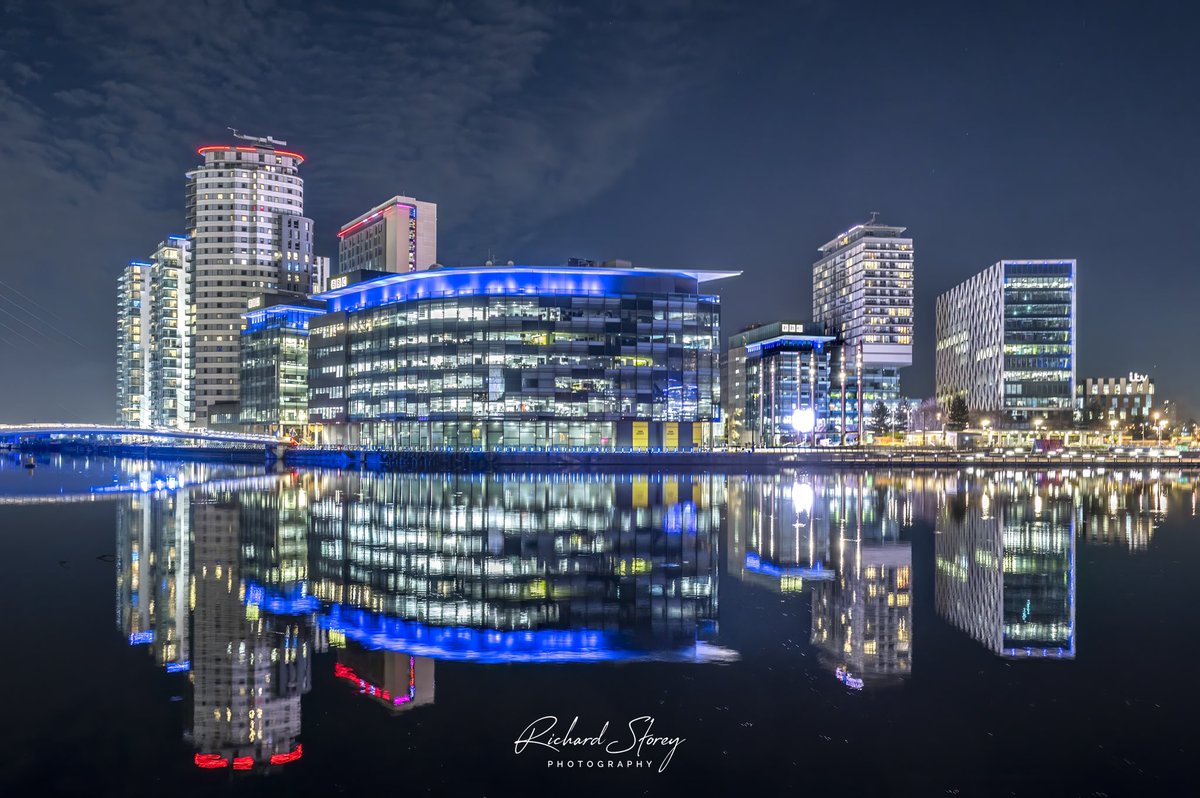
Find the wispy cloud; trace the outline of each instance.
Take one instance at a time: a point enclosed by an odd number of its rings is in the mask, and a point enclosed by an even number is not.
[[[74,0],[70,3],[8,4],[0,14],[0,167],[6,189],[0,193],[0,276],[46,303],[50,296],[72,321],[71,335],[92,343],[94,356],[80,367],[88,380],[80,406],[108,413],[113,307],[106,300],[122,262],[146,254],[160,237],[182,227],[183,172],[195,163],[194,146],[224,137],[226,125],[286,139],[306,154],[307,210],[318,220],[318,250],[331,251],[334,226],[398,190],[439,201],[443,254],[471,260],[490,244],[513,250],[556,216],[580,207],[611,186],[638,159],[644,141],[681,95],[715,71],[719,44],[710,41],[714,18],[731,13],[729,4],[694,2],[582,4],[576,7],[538,0],[427,0],[349,4],[292,0],[194,0],[185,4],[147,0]],[[2,347],[0,368],[22,365],[20,347]]]

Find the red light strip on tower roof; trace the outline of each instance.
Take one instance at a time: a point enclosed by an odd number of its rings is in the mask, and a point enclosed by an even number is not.
[[[197,153],[202,155],[208,152],[219,151],[266,152],[275,154],[281,156],[293,158],[297,160],[297,165],[305,161],[305,157],[295,152],[289,151],[260,149],[253,147],[227,145],[205,145],[197,149]]]
[[[354,232],[366,225],[382,217],[383,214],[395,207],[404,207],[413,210],[415,207],[407,203],[393,203],[393,204],[372,214],[344,229],[338,232],[337,237],[341,238]]]

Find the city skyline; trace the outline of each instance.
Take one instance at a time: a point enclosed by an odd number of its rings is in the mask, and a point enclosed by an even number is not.
[[[5,27],[0,83],[10,141],[0,148],[0,166],[14,185],[0,215],[2,303],[3,368],[27,377],[0,401],[4,420],[104,420],[112,415],[114,345],[109,304],[116,268],[184,226],[179,185],[195,146],[221,140],[226,125],[283,138],[305,156],[306,211],[316,222],[316,255],[335,255],[337,228],[383,197],[401,193],[438,202],[443,262],[560,262],[568,256],[629,258],[635,265],[743,269],[746,276],[723,287],[724,333],[781,318],[803,318],[811,302],[810,267],[823,240],[878,211],[886,222],[905,225],[919,248],[913,365],[903,371],[901,392],[912,397],[933,395],[934,297],[1001,258],[1065,257],[1080,263],[1079,378],[1147,372],[1187,416],[1195,411],[1200,375],[1157,354],[1170,348],[1145,344],[1187,336],[1187,291],[1170,290],[1186,273],[1170,259],[1147,258],[1145,241],[1153,233],[1166,253],[1182,247],[1195,156],[1183,147],[1197,121],[1193,111],[1168,123],[1166,98],[1182,90],[1180,54],[1161,40],[1182,33],[1148,11],[1138,18],[1092,7],[1079,14],[1049,8],[1019,18],[995,9],[976,33],[964,10],[920,8],[895,24],[960,69],[930,82],[931,56],[906,54],[889,70],[871,54],[846,67],[807,69],[831,44],[802,33],[803,55],[788,57],[792,40],[760,23],[785,16],[768,5],[736,21],[718,6],[702,5],[688,22],[656,17],[608,20],[603,37],[638,31],[622,71],[563,50],[572,35],[605,20],[513,3],[501,13],[456,7],[454,22],[477,21],[467,83],[486,73],[486,58],[522,54],[474,106],[460,95],[464,78],[425,69],[417,82],[438,88],[448,107],[419,106],[403,132],[383,131],[369,114],[351,126],[352,109],[330,91],[333,77],[313,83],[313,97],[336,123],[313,125],[310,104],[266,99],[253,87],[232,99],[205,76],[198,56],[211,42],[190,45],[177,71],[147,78],[162,56],[155,26],[134,4],[99,16],[91,28],[47,9]],[[610,79],[594,111],[575,121],[539,105],[520,129],[499,98],[576,97],[539,66],[554,64],[579,85]],[[93,63],[47,62],[30,43],[54,37],[97,46],[113,24],[127,26],[134,35],[119,51],[102,47]],[[876,80],[871,112],[905,125],[865,126],[845,87]],[[844,13],[815,3],[786,17],[815,31],[837,24]],[[397,47],[374,55],[369,67],[412,62],[422,45],[403,35]],[[691,36],[660,64],[644,60],[645,44],[676,37],[682,27]],[[1019,40],[1027,47],[1020,62],[993,76],[990,58]],[[843,115],[797,142],[781,133],[807,118],[833,119],[829,107]],[[333,25],[321,50],[336,56],[352,34]],[[316,16],[289,16],[300,41],[315,35]],[[1067,91],[1094,71],[1107,90]],[[866,152],[883,153],[890,169],[882,181]],[[712,76],[730,65],[744,65],[739,82]],[[47,220],[72,218],[61,232],[48,232]],[[380,14],[380,29],[395,32],[397,19]],[[631,86],[640,88],[632,109],[624,99]],[[712,58],[698,67],[698,52],[707,45]],[[775,106],[784,87],[795,103]],[[707,114],[714,99],[730,113]],[[1034,26],[1042,31],[1034,42],[1021,37]],[[379,97],[384,108],[406,97]],[[1132,273],[1146,290],[1129,290]]]

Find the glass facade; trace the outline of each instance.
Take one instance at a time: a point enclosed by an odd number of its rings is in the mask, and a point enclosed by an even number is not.
[[[240,358],[241,396],[239,423],[246,430],[303,437],[308,420],[308,320],[324,311],[320,303],[292,297],[291,302],[304,302],[308,304],[277,304],[250,310],[245,316],[247,323],[241,334],[242,342]],[[259,299],[259,304],[269,304],[270,300]]]
[[[1074,262],[1004,263],[1004,408],[1015,411],[1070,410],[1073,404],[1074,382]]]
[[[1001,261],[940,296],[937,301],[936,374],[938,399],[943,405],[955,396],[964,396],[970,411],[1002,413],[1004,420],[1030,424],[1035,417],[1069,422],[1075,393],[1075,261]]]
[[[122,271],[118,281],[117,348],[117,378],[116,415],[118,423],[131,426],[150,426],[150,383],[148,377],[150,342],[150,262],[132,261]]]
[[[813,266],[813,319],[838,331],[855,350],[861,344],[864,364],[864,400],[893,401],[899,397],[899,369],[911,365],[914,315],[914,259],[913,240],[903,235],[906,228],[876,223],[873,217],[870,222],[854,226],[820,248],[820,258]]]
[[[632,269],[492,267],[478,269],[448,269],[378,278],[324,294],[333,312],[312,322],[313,354],[310,363],[310,421],[324,426],[324,440],[389,448],[599,447],[684,449],[709,443],[712,421],[719,419],[719,299],[699,292],[700,280],[723,274]]]

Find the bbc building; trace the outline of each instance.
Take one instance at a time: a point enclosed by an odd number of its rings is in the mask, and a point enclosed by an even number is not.
[[[720,419],[719,337],[720,299],[704,291],[709,282],[739,274],[731,272],[634,268],[626,262],[571,261],[567,266],[539,267],[524,266],[442,267],[405,273],[353,272],[332,277],[329,291],[314,298],[325,302],[328,312],[309,321],[309,420],[319,443],[392,449],[456,449],[557,448],[685,450],[712,445]]]

